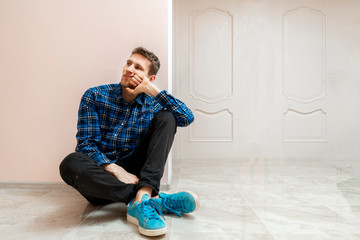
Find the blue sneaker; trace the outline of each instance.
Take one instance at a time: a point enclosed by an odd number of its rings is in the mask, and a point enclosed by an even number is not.
[[[127,207],[127,221],[134,224],[138,226],[140,233],[147,236],[157,236],[162,235],[166,233],[166,228],[165,219],[158,205],[154,199],[150,199],[149,195],[145,194],[142,198],[142,203],[134,202],[130,202]],[[158,215],[161,214],[162,218]]]
[[[172,194],[168,194],[162,193],[159,194],[159,198],[155,199],[155,200],[161,207],[161,211],[164,213],[174,213],[179,216],[181,216],[181,213],[190,213],[196,211],[200,206],[198,198],[195,194],[189,191],[185,191],[187,192],[180,192]]]

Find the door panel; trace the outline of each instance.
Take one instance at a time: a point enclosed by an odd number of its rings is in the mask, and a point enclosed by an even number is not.
[[[188,0],[175,1],[175,29],[176,67],[175,92],[194,110],[195,122],[189,128],[179,129],[178,143],[175,153],[176,157],[199,159],[257,157],[279,158],[286,157],[335,159],[342,158],[352,159],[360,156],[360,123],[360,112],[355,110],[360,107],[360,26],[360,19],[355,9],[360,9],[360,1],[348,0],[334,3],[317,0],[298,1],[280,0],[259,1],[211,0],[196,1]]]

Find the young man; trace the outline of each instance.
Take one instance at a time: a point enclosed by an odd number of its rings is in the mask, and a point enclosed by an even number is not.
[[[178,215],[195,211],[199,206],[198,198],[192,192],[181,192],[173,194],[159,193],[160,182],[168,154],[172,145],[177,126],[186,126],[192,123],[194,119],[192,112],[185,104],[165,91],[161,91],[154,83],[160,63],[155,54],[141,47],[134,49],[123,69],[121,84],[104,85],[92,88],[86,91],[82,98],[79,109],[77,140],[76,151],[65,158],[60,165],[60,173],[64,181],[79,191],[92,204],[104,204],[114,202],[123,202],[127,204],[127,215],[128,221],[138,225],[140,233],[149,236],[161,235],[166,233],[165,219],[162,213],[174,213]]]

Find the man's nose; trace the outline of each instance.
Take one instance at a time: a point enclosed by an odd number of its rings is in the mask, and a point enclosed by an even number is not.
[[[135,66],[131,65],[127,67],[126,70],[128,72],[133,73],[134,71],[134,67]]]

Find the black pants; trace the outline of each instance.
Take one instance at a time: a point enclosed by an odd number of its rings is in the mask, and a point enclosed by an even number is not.
[[[159,191],[161,177],[163,176],[164,168],[168,154],[171,148],[176,130],[176,121],[174,115],[167,111],[160,111],[155,116],[150,125],[149,130],[140,146],[127,158],[117,161],[116,164],[122,167],[127,171],[139,177],[139,184],[127,184],[122,182],[96,164],[87,154],[76,152],[70,154],[60,163],[60,175],[65,182],[76,189],[92,204],[104,204],[114,202],[121,202],[128,203],[135,197],[137,192],[141,187],[146,186],[152,187],[153,191],[153,196],[157,195]]]

